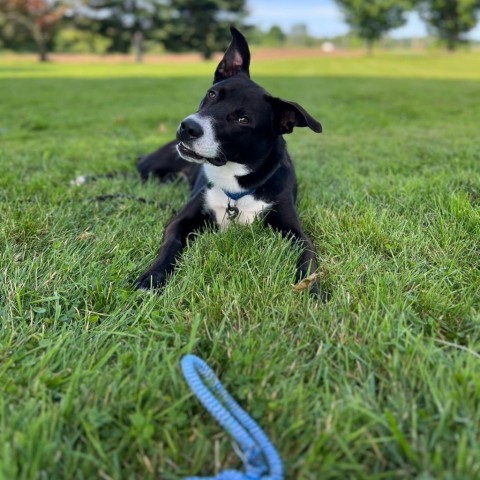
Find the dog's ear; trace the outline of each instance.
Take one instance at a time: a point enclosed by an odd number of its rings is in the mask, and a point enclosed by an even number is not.
[[[295,127],[308,127],[317,133],[322,133],[322,125],[315,119],[302,107],[296,103],[280,99],[275,97],[267,96],[267,101],[269,101],[273,107],[274,111],[276,133],[283,134],[291,133]]]
[[[250,53],[247,41],[243,35],[234,27],[230,27],[232,38],[231,42],[224,55],[215,72],[214,80],[214,84],[220,81],[243,72],[249,77]]]

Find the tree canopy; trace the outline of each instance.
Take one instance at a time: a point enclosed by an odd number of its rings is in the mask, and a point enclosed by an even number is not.
[[[10,47],[14,47],[16,43],[19,39],[27,43],[32,42],[36,47],[41,61],[47,61],[47,53],[60,22],[63,18],[68,4],[66,1],[54,0],[0,0],[0,36],[3,43]]]
[[[374,42],[378,40],[387,32],[392,29],[400,27],[406,23],[406,13],[411,6],[411,1],[405,0],[336,0],[343,11],[347,22],[355,33],[366,41],[370,52]]]
[[[464,34],[474,28],[477,22],[477,18],[480,7],[480,0],[419,0],[419,7],[420,15],[434,31],[438,37],[446,42],[448,49],[454,50],[460,42],[465,41]]]
[[[221,45],[229,41],[231,36],[229,28],[231,24],[240,25],[246,13],[245,0],[169,0],[168,4],[170,11],[169,16],[171,20],[165,24],[161,33],[163,43],[168,50],[179,52],[191,50],[200,51],[205,58],[210,58],[214,51]]]
[[[47,58],[47,51],[53,47],[53,38],[60,24],[78,32],[82,32],[95,38],[102,37],[107,40],[107,52],[127,53],[133,49],[140,61],[145,41],[155,42],[162,45],[168,50],[179,52],[192,50],[201,52],[205,58],[209,58],[218,47],[228,42],[230,38],[229,27],[232,23],[240,27],[246,14],[246,0],[0,0],[0,45],[12,49],[28,48],[35,43],[43,61]]]
[[[158,29],[162,27],[166,17],[165,13],[167,8],[164,0],[86,0],[70,12],[71,18],[74,26],[79,29],[93,32],[107,38],[110,42],[107,51],[112,52],[128,53],[132,47],[136,50],[137,57],[140,61],[143,50],[143,43],[145,39],[156,39]]]

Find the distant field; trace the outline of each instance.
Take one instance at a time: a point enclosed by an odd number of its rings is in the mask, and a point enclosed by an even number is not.
[[[366,56],[362,50],[340,51],[327,54],[318,49],[262,49],[253,52],[254,69],[257,75],[314,76],[346,76],[435,78],[476,79],[480,78],[480,50],[471,53],[459,52],[454,55],[439,51],[428,54],[414,51],[400,51],[393,53],[377,52],[372,56]],[[41,66],[33,55],[14,56],[10,55],[0,55],[1,76],[6,73],[11,77],[24,77],[24,71],[22,67],[27,68],[29,77],[54,77],[58,75],[90,77],[107,76],[122,77],[126,76],[157,77],[205,75],[209,78],[221,55],[216,53],[213,61],[203,61],[198,54],[181,54],[147,55],[143,64],[136,64],[133,55],[110,55],[106,56],[51,54],[52,62]]]
[[[217,465],[238,467],[230,442],[191,395],[180,374],[179,358],[192,351],[207,360],[233,395],[260,421],[284,458],[288,479],[480,479],[480,54],[380,54],[372,56],[252,60],[252,77],[274,94],[299,103],[324,124],[322,136],[300,129],[287,138],[298,171],[300,194],[298,206],[302,222],[316,245],[324,288],[333,294],[327,306],[292,291],[297,250],[261,225],[202,235],[186,251],[163,296],[133,292],[131,284],[155,255],[166,224],[189,196],[185,183],[165,185],[139,182],[134,172],[135,158],[172,138],[180,119],[195,110],[212,79],[213,62],[135,65],[123,64],[50,64],[0,57],[0,276],[0,441],[0,479],[179,479],[187,475],[213,473]],[[103,179],[76,188],[69,184],[79,174],[125,171],[125,178]],[[126,194],[154,201],[144,204],[125,197],[98,203],[97,195]]]

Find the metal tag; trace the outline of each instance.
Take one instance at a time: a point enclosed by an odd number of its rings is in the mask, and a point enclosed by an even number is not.
[[[229,201],[226,210],[227,217],[229,220],[233,220],[238,217],[239,213],[239,209],[234,205],[232,206]]]

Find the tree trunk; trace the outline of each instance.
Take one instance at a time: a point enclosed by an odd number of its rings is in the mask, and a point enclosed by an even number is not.
[[[40,62],[48,62],[48,57],[47,44],[44,33],[41,28],[41,27],[36,21],[15,12],[11,12],[13,13],[7,14],[7,18],[23,26],[30,32],[35,43],[37,48],[38,58]]]
[[[41,62],[48,62],[48,53],[45,39],[43,33],[38,25],[35,25],[33,29],[33,37],[37,47],[38,59]]]
[[[88,37],[87,36],[87,41],[89,52],[89,53],[93,54],[96,53],[95,42],[95,37],[93,31],[90,31]]]
[[[213,54],[213,53],[210,49],[206,48],[204,50],[203,48],[202,55],[204,60],[210,60],[212,58]]]
[[[455,32],[451,32],[453,33],[449,33],[447,39],[447,48],[449,52],[454,52],[456,49],[458,41],[458,34]]]
[[[373,54],[373,49],[374,43],[373,39],[366,39],[367,54],[368,56],[372,56]]]
[[[133,47],[134,45],[136,63],[142,63],[143,61],[144,45],[144,37],[142,32],[137,30],[134,34],[133,39]]]
[[[38,52],[38,58],[40,62],[48,62],[49,58],[48,57],[48,52],[44,42],[42,41],[41,43],[37,44]]]

